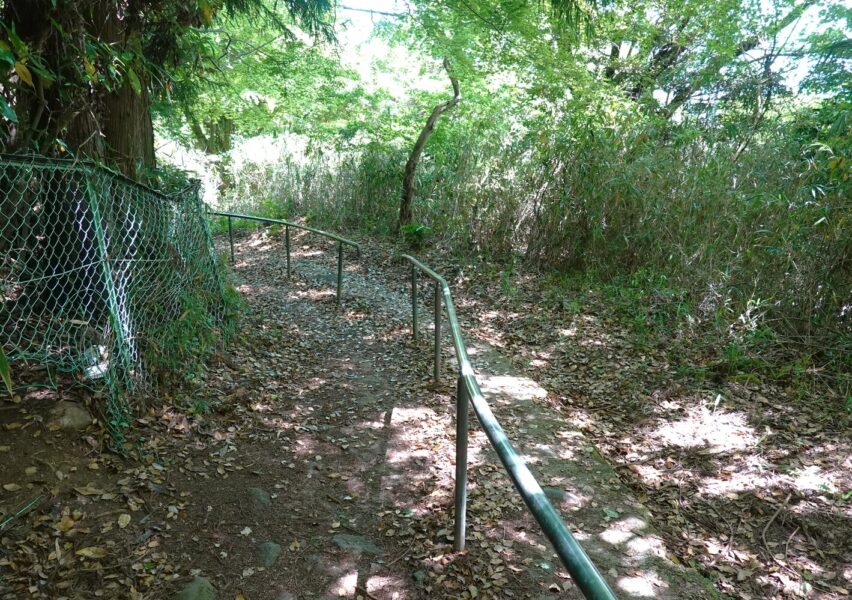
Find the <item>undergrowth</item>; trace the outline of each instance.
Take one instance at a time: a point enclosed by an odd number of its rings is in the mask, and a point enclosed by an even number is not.
[[[634,345],[663,348],[669,355],[677,376],[695,381],[734,381],[753,384],[765,379],[783,385],[792,393],[802,396],[827,386],[840,396],[846,398],[847,410],[852,410],[849,393],[852,350],[852,341],[847,335],[840,338],[836,355],[822,349],[789,345],[768,324],[755,321],[746,326],[742,319],[732,324],[732,318],[722,310],[703,317],[699,308],[690,302],[688,292],[670,285],[665,275],[640,270],[631,275],[619,275],[608,279],[596,273],[551,276],[547,279],[545,297],[560,298],[563,310],[578,314],[587,306],[603,306],[629,331]],[[504,295],[510,300],[515,293],[503,270],[501,285]]]
[[[270,216],[302,217],[312,224],[335,231],[354,230],[380,236],[395,236],[413,250],[440,250],[458,257],[474,257],[500,265],[583,278],[588,286],[601,290],[639,338],[675,333],[714,348],[718,363],[707,367],[709,376],[766,377],[803,385],[807,381],[827,383],[844,396],[848,395],[852,336],[852,238],[847,231],[851,216],[849,105],[834,104],[817,111],[804,110],[788,123],[781,118],[768,127],[739,155],[730,140],[687,123],[676,125],[648,121],[601,129],[574,124],[507,145],[465,134],[444,136],[419,168],[416,224],[394,235],[405,151],[369,147],[358,155],[323,155],[307,162],[286,159],[274,167],[248,168],[239,173],[227,195],[246,210]],[[510,277],[503,284],[511,294]]]
[[[150,327],[145,338],[145,362],[149,372],[159,384],[171,387],[194,384],[203,381],[212,354],[230,340],[236,329],[238,315],[243,302],[230,281],[223,257],[216,261],[219,280],[223,282],[221,294],[197,289],[176,298],[173,308],[176,317]]]

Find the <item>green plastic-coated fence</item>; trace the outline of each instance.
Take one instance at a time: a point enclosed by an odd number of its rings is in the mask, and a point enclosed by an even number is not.
[[[55,384],[84,385],[103,392],[102,413],[114,443],[120,444],[136,404],[155,391],[166,362],[198,347],[198,336],[215,337],[225,318],[225,289],[214,251],[204,204],[195,185],[173,195],[165,195],[94,164],[30,157],[0,156],[0,346],[16,372],[40,372]]]

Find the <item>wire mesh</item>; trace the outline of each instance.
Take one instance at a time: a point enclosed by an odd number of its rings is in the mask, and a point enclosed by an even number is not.
[[[226,317],[224,284],[212,243],[205,207],[195,185],[169,197],[94,164],[58,160],[0,156],[0,345],[13,364],[46,364],[80,384],[104,391],[103,416],[114,443],[121,444],[132,414],[132,401],[156,390],[165,356],[178,351],[199,337],[215,335]],[[184,323],[191,312],[193,320],[188,326]],[[180,337],[172,334],[177,330],[185,331]]]

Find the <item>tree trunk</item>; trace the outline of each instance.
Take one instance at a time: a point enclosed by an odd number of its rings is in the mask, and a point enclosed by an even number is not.
[[[33,86],[19,86],[14,102],[20,125],[12,131],[6,149],[11,151],[32,150],[48,155],[59,153],[60,144],[74,155],[114,162],[123,173],[136,179],[141,173],[139,166],[154,167],[153,131],[148,92],[144,79],[137,74],[140,84],[135,91],[125,75],[123,84],[111,90],[80,81],[78,65],[69,65],[69,56],[86,43],[89,36],[119,52],[130,50],[137,57],[141,55],[140,23],[131,15],[123,14],[125,4],[114,0],[96,0],[90,3],[55,3],[51,0],[6,0],[2,8],[2,19],[11,25],[31,51],[40,55],[47,68],[58,78],[51,86],[39,74],[33,74]],[[11,246],[20,250],[22,267],[33,284],[24,289],[19,305],[32,311],[74,308],[78,302],[87,313],[76,317],[96,320],[103,308],[97,247],[92,237],[93,225],[85,177],[78,172],[17,171],[7,167],[0,182],[16,191],[0,198],[0,212],[7,220],[0,229],[0,251],[9,252]],[[51,15],[63,30],[61,36],[45,15]]]
[[[117,90],[106,95],[103,104],[103,133],[107,148],[108,158],[113,161],[121,172],[134,179],[144,178],[146,171],[155,167],[154,138],[150,108],[151,104],[146,84],[142,80],[140,93],[137,93],[127,81]]]
[[[102,103],[102,128],[108,159],[114,162],[120,171],[131,178],[137,179],[155,166],[154,139],[151,112],[151,102],[144,70],[140,68],[133,70],[133,63],[127,65],[123,83],[117,89],[105,93]],[[119,8],[113,0],[100,0],[94,13],[95,18],[91,26],[93,36],[102,42],[110,44],[118,51],[129,51],[140,58],[142,53],[141,24],[136,16],[121,13]],[[132,77],[136,79],[135,86],[131,84]]]
[[[448,59],[444,58],[443,65],[450,79],[454,94],[451,99],[435,107],[432,111],[425,125],[416,141],[405,167],[402,192],[397,227],[397,231],[412,222],[412,208],[416,171],[417,165],[426,143],[431,135],[440,116],[460,102],[460,90],[458,80],[451,73]]]
[[[59,77],[52,86],[35,74],[33,88],[24,85],[13,100],[20,124],[11,129],[6,151],[34,149],[43,154],[55,153],[58,139],[76,155],[111,161],[127,176],[137,177],[144,171],[139,167],[152,168],[155,164],[153,130],[145,69],[136,67],[132,77],[125,71],[122,83],[111,90],[80,80],[78,65],[69,65],[68,56],[86,45],[88,36],[111,47],[117,53],[128,51],[135,57],[126,66],[129,70],[142,56],[141,16],[127,9],[124,3],[113,0],[95,0],[89,3],[55,5],[51,0],[6,0],[2,9],[2,19],[13,27],[32,52],[40,54],[46,66]],[[53,15],[64,31],[61,36],[45,15]]]

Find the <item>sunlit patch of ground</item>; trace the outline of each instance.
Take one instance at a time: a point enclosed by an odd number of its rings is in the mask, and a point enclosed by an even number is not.
[[[684,415],[678,419],[660,423],[654,431],[648,435],[663,445],[685,448],[704,447],[712,454],[728,453],[753,447],[759,437],[753,427],[748,424],[746,415],[742,413],[728,412],[724,410],[714,411],[702,406],[686,408]]]
[[[530,378],[505,375],[500,376],[490,375],[480,375],[479,380],[481,389],[486,395],[497,396],[503,395],[521,400],[531,400],[535,398],[544,399],[547,395],[547,391]]]
[[[294,292],[290,297],[294,299],[318,301],[336,297],[336,292],[332,289],[309,289],[307,290],[301,290]]]
[[[803,396],[769,382],[741,384],[676,377],[672,363],[688,361],[690,356],[671,356],[665,346],[647,346],[621,326],[604,302],[590,307],[593,315],[544,304],[541,300],[542,281],[520,279],[514,296],[509,300],[494,281],[471,277],[460,301],[488,318],[476,318],[475,336],[490,342],[497,340],[517,358],[516,362],[566,405],[566,423],[590,436],[651,508],[669,553],[712,574],[720,590],[736,598],[844,598],[852,593],[852,472],[852,421],[842,408],[842,399],[817,393]],[[652,593],[643,579],[624,583],[639,593]],[[608,532],[613,541],[624,535]]]

